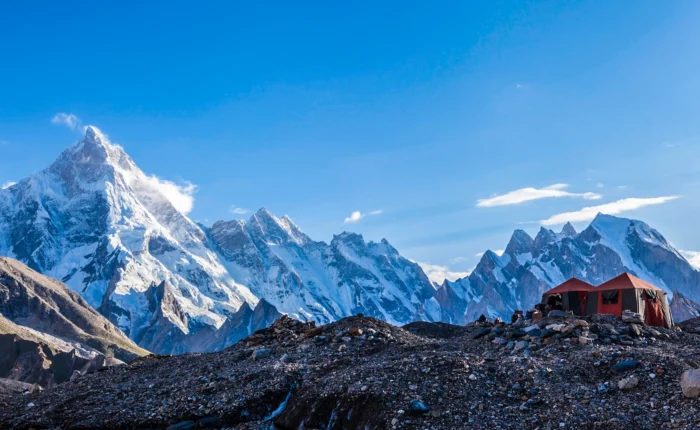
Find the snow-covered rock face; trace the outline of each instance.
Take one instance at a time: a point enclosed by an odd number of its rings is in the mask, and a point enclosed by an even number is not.
[[[599,214],[587,228],[578,234],[569,223],[558,233],[542,228],[533,240],[522,230],[515,231],[504,253],[500,258],[494,254],[487,252],[471,274],[466,278],[443,284],[442,289],[448,288],[464,300],[464,305],[458,308],[440,299],[449,296],[448,292],[440,292],[436,296],[443,309],[451,309],[449,319],[458,323],[475,319],[482,313],[494,317],[509,318],[514,309],[528,309],[540,301],[542,293],[572,277],[576,277],[594,285],[598,285],[624,272],[628,272],[667,291],[671,297],[676,290],[689,299],[700,301],[700,272],[693,269],[686,259],[664,239],[659,232],[640,221]],[[677,308],[689,309],[685,299],[677,301]]]
[[[113,145],[96,129],[88,126],[84,140],[64,151],[50,167],[27,178],[0,193],[0,254],[16,258],[36,270],[63,281],[137,342],[153,323],[147,293],[151,287],[166,282],[188,323],[171,311],[163,315],[186,335],[192,326],[204,325],[219,327],[245,303],[255,306],[259,299],[245,287],[235,282],[220,263],[215,253],[206,246],[206,235],[199,227],[176,209],[152,181],[133,162],[119,146]]]
[[[298,318],[327,322],[360,312],[400,324],[420,318],[439,319],[438,304],[430,300],[436,291],[418,265],[403,258],[386,242],[366,243],[361,236],[343,232],[329,244],[311,241],[287,216],[278,218],[263,208],[247,221],[218,221],[209,229],[201,228],[173,206],[152,178],[145,175],[119,146],[111,144],[97,128],[87,127],[84,139],[62,153],[51,166],[0,192],[0,255],[16,258],[39,272],[63,281],[140,345],[155,352],[163,353],[210,350],[224,347],[270,323],[281,311]]]
[[[419,318],[434,320],[439,319],[439,312],[428,313],[423,304],[434,296],[435,291],[427,277],[418,265],[402,257],[387,241],[366,243],[362,236],[354,233],[343,233],[334,237],[330,244],[310,240],[288,217],[278,218],[263,208],[247,221],[220,221],[214,224],[208,232],[209,239],[224,265],[234,278],[246,285],[259,297],[274,305],[280,311],[296,318],[314,320],[324,323],[358,313],[374,316],[396,324],[402,324]]]

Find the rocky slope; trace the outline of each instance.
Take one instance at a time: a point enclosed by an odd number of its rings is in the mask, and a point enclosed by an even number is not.
[[[117,358],[127,361],[149,353],[136,345],[116,327],[110,323],[99,313],[92,308],[76,293],[70,290],[62,283],[34,271],[18,261],[0,257],[0,315],[15,324],[35,333],[39,333],[46,338],[61,339],[65,342],[71,342],[103,354],[110,350]]]
[[[134,343],[117,328],[91,307],[76,293],[71,291],[62,283],[33,271],[21,263],[12,259],[0,258],[0,352],[0,377],[48,386],[67,380],[75,370],[83,371],[104,365],[106,355],[108,364],[114,364],[135,359],[148,353]]]
[[[199,226],[175,208],[159,186],[158,180],[143,173],[120,146],[114,145],[94,127],[87,127],[84,139],[62,153],[51,166],[0,192],[0,254],[15,258],[35,270],[63,281],[143,348],[160,353],[213,350],[224,347],[268,324],[281,313],[324,322],[361,312],[401,324],[419,318],[438,319],[437,302],[426,303],[436,291],[418,265],[401,257],[387,242],[365,242],[361,236],[347,233],[336,236],[330,244],[310,240],[288,217],[278,218],[263,208],[248,221],[219,221],[209,229]]]
[[[372,318],[352,317],[321,327],[284,318],[230,348],[217,353],[146,357],[126,366],[86,375],[43,392],[0,399],[0,427],[7,428],[221,428],[257,429],[294,428],[453,429],[457,428],[566,429],[688,429],[700,426],[700,400],[681,395],[680,374],[700,363],[700,336],[676,330],[637,328],[639,332],[614,317],[580,320],[557,318],[540,322],[537,333],[513,327],[464,327],[421,322],[400,328]]]
[[[598,285],[624,272],[628,272],[667,291],[671,297],[675,291],[693,300],[700,300],[700,271],[694,269],[682,255],[668,243],[660,233],[641,221],[599,214],[588,227],[578,234],[570,224],[566,224],[560,233],[542,227],[534,239],[521,229],[515,231],[501,257],[490,251],[485,253],[476,267],[468,277],[452,282],[446,281],[436,296],[443,310],[452,307],[443,320],[458,323],[475,320],[482,313],[492,317],[509,318],[514,309],[527,309],[540,301],[542,293],[572,277],[576,277],[594,285]],[[455,306],[455,301],[444,298],[459,296],[461,306]]]

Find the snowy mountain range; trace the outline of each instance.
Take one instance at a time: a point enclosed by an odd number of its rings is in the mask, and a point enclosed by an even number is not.
[[[444,281],[436,295],[443,311],[443,320],[451,322],[462,322],[475,319],[482,313],[492,317],[509,317],[515,309],[526,309],[539,302],[543,292],[574,276],[594,285],[598,285],[624,272],[628,272],[667,291],[670,299],[676,291],[692,301],[700,301],[700,274],[660,233],[643,222],[599,213],[587,228],[578,234],[571,224],[567,223],[559,233],[542,227],[534,239],[522,230],[515,230],[503,254],[499,256],[491,251],[485,253],[476,267],[468,276],[454,282]]]
[[[312,241],[287,217],[278,218],[263,208],[247,221],[219,221],[210,228],[201,227],[177,210],[151,179],[141,171],[121,147],[111,144],[97,128],[87,127],[84,139],[62,153],[51,166],[0,192],[0,255],[11,257],[46,275],[64,282],[141,346],[157,353],[217,350],[272,322],[282,312],[298,318],[326,322],[360,312],[398,324],[421,318],[431,319],[422,306],[436,291],[419,266],[400,256],[386,241],[366,243],[360,235],[346,233],[336,236],[330,244]]]
[[[677,290],[690,299],[700,301],[700,274],[657,232],[642,222],[601,215],[580,234],[568,223],[559,234],[543,228],[534,239],[520,229],[515,232],[502,257],[488,250],[469,277],[437,286],[430,281],[419,265],[403,257],[385,239],[378,243],[365,241],[361,235],[345,232],[335,236],[330,243],[313,241],[286,216],[279,218],[262,208],[247,221],[218,221],[208,228],[197,224],[176,208],[150,177],[140,170],[120,146],[114,145],[94,127],[87,127],[84,139],[62,153],[50,167],[0,191],[0,255],[15,258],[35,270],[62,281],[142,347],[157,353],[218,350],[273,322],[282,313],[323,323],[359,313],[380,318],[396,325],[420,319],[461,323],[484,314],[506,318],[515,309],[527,308],[538,302],[542,292],[574,275],[596,285],[626,270],[671,292]]]

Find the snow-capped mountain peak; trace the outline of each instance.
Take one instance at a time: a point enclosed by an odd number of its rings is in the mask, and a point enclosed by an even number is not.
[[[218,327],[224,323],[227,314],[236,311],[244,301],[254,306],[259,301],[248,289],[233,280],[204,241],[206,237],[202,229],[176,209],[160,189],[156,180],[144,174],[119,145],[114,145],[96,128],[87,126],[85,136],[81,141],[64,151],[51,166],[26,178],[15,188],[0,191],[0,246],[0,254],[16,258],[38,271],[63,281],[136,341],[152,323],[145,294],[153,286],[165,282],[179,305],[188,316],[188,324],[203,324]],[[184,320],[166,315],[170,323],[187,333]]]
[[[85,132],[84,138],[75,145],[67,149],[61,156],[54,165],[62,167],[67,163],[73,165],[78,172],[89,172],[95,170],[103,172],[109,171],[108,166],[114,169],[128,172],[138,169],[130,157],[126,154],[121,146],[112,144],[109,140],[100,130],[93,126],[87,126]],[[97,178],[93,176],[87,180],[93,180]]]
[[[63,152],[51,166],[0,192],[0,255],[12,256],[41,272],[63,281],[140,345],[155,352],[167,353],[221,347],[248,334],[256,326],[251,319],[259,313],[262,319],[273,317],[279,311],[298,318],[327,322],[360,312],[400,324],[419,318],[439,318],[434,305],[425,306],[435,290],[419,266],[400,256],[388,242],[365,242],[362,236],[344,232],[328,244],[311,240],[287,215],[279,218],[263,207],[245,221],[216,221],[210,229],[196,224],[174,205],[161,179],[143,173],[120,146],[112,143],[97,127],[88,126],[83,139]],[[242,328],[244,320],[252,324]]]
[[[567,222],[563,227],[560,234],[567,237],[573,237],[577,235],[577,233],[575,229],[571,223]]]
[[[511,254],[509,255],[521,254],[531,252],[534,244],[534,240],[522,229],[518,229],[514,231],[514,232],[505,250],[504,254]]]
[[[543,292],[573,277],[598,285],[623,273],[628,272],[652,284],[664,289],[671,297],[676,290],[691,300],[700,301],[700,271],[695,270],[659,232],[643,222],[602,214],[598,214],[588,227],[576,235],[572,226],[565,226],[559,234],[542,227],[532,242],[528,241],[529,235],[516,229],[503,256],[499,259],[492,253],[486,252],[471,274],[465,278],[449,284],[456,293],[467,292],[475,298],[471,302],[465,301],[462,315],[449,315],[451,321],[467,321],[485,313],[493,317],[508,318],[515,309],[529,308],[539,301]],[[451,305],[440,302],[444,309]]]
[[[514,309],[529,308],[540,299],[542,292],[574,276],[596,285],[626,271],[662,288],[675,290],[692,300],[700,300],[700,274],[655,230],[644,223],[601,214],[579,234],[569,223],[558,233],[542,227],[534,239],[521,229],[514,232],[502,257],[488,250],[468,277],[435,288],[418,264],[403,257],[385,238],[379,242],[367,241],[360,234],[344,232],[334,236],[330,243],[311,240],[287,215],[279,218],[263,207],[245,221],[217,221],[210,227],[199,226],[173,204],[159,179],[144,173],[122,149],[94,127],[86,127],[84,139],[64,151],[50,167],[0,191],[0,255],[16,258],[35,270],[63,281],[141,346],[159,353],[195,351],[226,347],[282,313],[324,323],[361,312],[399,325],[419,319],[460,323],[484,314],[508,318]]]
[[[249,222],[252,228],[257,229],[259,233],[274,241],[276,243],[284,243],[290,241],[302,245],[310,240],[292,220],[289,216],[285,215],[281,218],[277,217],[265,208],[261,208],[250,218]]]

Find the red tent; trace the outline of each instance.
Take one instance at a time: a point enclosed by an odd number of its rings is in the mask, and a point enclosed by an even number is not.
[[[560,309],[566,311],[573,311],[574,315],[610,314],[618,316],[622,315],[623,310],[627,310],[641,314],[645,324],[652,326],[664,326],[669,328],[674,325],[665,291],[628,273],[624,273],[596,287],[576,278],[571,278],[562,284],[542,294],[542,304],[549,305],[551,309]]]
[[[572,278],[554,288],[543,293],[542,299],[542,303],[546,305],[549,304],[552,309],[560,308],[565,311],[572,311],[577,315],[582,315],[586,314],[588,298],[589,293],[595,290],[594,286],[576,278]]]
[[[628,273],[624,273],[596,287],[589,296],[589,301],[597,303],[596,313],[617,315],[621,316],[623,310],[629,310],[641,314],[647,325],[673,327],[673,322],[665,291]]]

